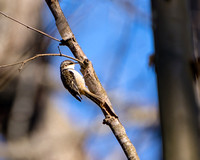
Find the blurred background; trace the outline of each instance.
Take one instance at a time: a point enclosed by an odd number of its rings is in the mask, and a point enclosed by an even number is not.
[[[85,0],[81,1],[77,0],[61,0],[60,5],[78,42],[87,56],[92,62],[95,70],[102,84],[106,90],[109,96],[114,108],[126,130],[129,137],[135,146],[141,160],[145,160],[149,159],[158,160],[162,160],[162,147],[160,127],[158,112],[158,101],[156,83],[156,75],[153,67],[149,67],[149,56],[154,53],[154,47],[151,14],[151,0]],[[100,109],[93,103],[89,101],[84,97],[81,103],[72,97],[63,86],[60,77],[60,63],[66,58],[60,57],[47,57],[43,58],[39,58],[25,65],[22,71],[18,72],[19,66],[9,67],[0,70],[0,160],[19,160],[23,159],[48,160],[73,160],[77,159],[86,160],[125,160],[126,158],[120,146],[108,126],[102,124],[104,117]],[[0,65],[7,64],[23,60],[40,53],[58,53],[58,48],[59,43],[38,34],[0,15]],[[0,10],[9,15],[24,23],[41,30],[57,38],[61,39],[56,27],[54,19],[44,0],[20,0],[16,1],[12,0],[0,0]],[[61,46],[61,53],[72,56],[70,50],[66,47]],[[75,69],[79,70],[78,64]]]

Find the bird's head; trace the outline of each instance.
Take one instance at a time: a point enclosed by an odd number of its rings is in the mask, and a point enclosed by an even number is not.
[[[70,60],[66,60],[62,62],[60,66],[61,71],[62,70],[67,69],[74,69],[76,62],[74,62]]]

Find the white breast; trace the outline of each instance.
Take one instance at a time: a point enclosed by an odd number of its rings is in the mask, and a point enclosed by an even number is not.
[[[73,69],[70,69],[68,70],[73,72],[76,79],[77,84],[79,88],[83,88],[84,87],[85,89],[85,82],[82,76],[81,74],[80,76],[80,73]]]

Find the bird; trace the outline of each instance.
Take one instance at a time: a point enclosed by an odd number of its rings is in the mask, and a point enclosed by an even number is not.
[[[82,98],[81,95],[84,95],[95,103],[99,106],[102,107],[102,105],[104,106],[102,110],[105,110],[110,113],[110,115],[114,116],[114,117],[118,118],[113,109],[108,104],[103,101],[103,99],[93,93],[89,91],[85,84],[85,82],[83,76],[77,71],[74,68],[77,63],[70,60],[66,60],[61,63],[60,68],[61,79],[64,86],[71,94],[73,96],[79,101],[81,102]]]
[[[71,94],[73,96],[79,101],[83,100],[82,99],[81,95],[84,95],[95,102],[95,103],[99,103],[100,99],[94,94],[89,91],[86,87],[85,82],[83,77],[79,72],[74,69],[76,62],[74,62],[70,60],[66,60],[61,63],[60,68],[61,79],[64,86]]]

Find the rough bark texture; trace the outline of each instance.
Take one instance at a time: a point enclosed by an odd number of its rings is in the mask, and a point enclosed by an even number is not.
[[[103,100],[101,105],[100,106],[106,118],[104,122],[108,125],[109,125],[117,139],[121,145],[128,159],[138,160],[139,158],[134,147],[127,136],[124,129],[119,120],[113,109],[110,101],[96,74],[94,70],[91,62],[89,61],[79,45],[76,40],[60,7],[58,0],[45,0],[48,5],[55,19],[57,27],[61,36],[63,39],[61,45],[65,45],[69,47],[69,48],[77,59],[83,60],[83,64],[81,64],[81,71],[84,77],[86,84],[91,92],[98,96]]]
[[[156,56],[155,59],[157,76],[159,100],[161,124],[162,130],[164,159],[167,160],[199,160],[199,143],[197,113],[198,113],[196,100],[195,100],[192,77],[190,65],[190,61],[193,54],[192,45],[191,26],[189,16],[188,4],[186,0],[152,0],[153,17],[153,21],[155,41]]]

